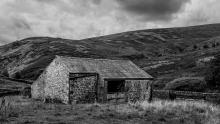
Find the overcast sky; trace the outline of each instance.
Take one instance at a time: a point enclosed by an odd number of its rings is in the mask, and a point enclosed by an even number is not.
[[[45,36],[58,37],[72,39],[82,39],[97,36],[133,30],[155,28],[171,27],[180,26],[185,26],[220,22],[220,0],[0,0],[0,9],[1,7],[0,16],[0,44],[4,44],[10,42],[32,36]]]

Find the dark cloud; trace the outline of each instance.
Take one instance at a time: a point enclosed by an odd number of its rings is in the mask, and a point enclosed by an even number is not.
[[[137,15],[143,16],[146,20],[151,20],[149,21],[156,20],[168,20],[172,18],[173,14],[179,12],[184,5],[184,4],[188,2],[190,0],[117,0],[118,2],[122,7],[124,9],[127,11]]]

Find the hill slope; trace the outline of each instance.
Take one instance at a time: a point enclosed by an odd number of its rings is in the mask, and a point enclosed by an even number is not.
[[[55,55],[81,57],[104,58],[129,58],[139,66],[157,78],[162,83],[183,75],[187,74],[191,76],[202,76],[202,68],[197,64],[207,57],[211,57],[219,53],[220,49],[220,24],[211,24],[209,25],[204,25],[188,27],[143,30],[127,32],[105,36],[92,38],[81,40],[73,40],[57,38],[43,37],[33,37],[14,42],[0,47],[0,69],[2,73],[7,69],[10,76],[24,79],[35,80],[44,69],[51,61]]]

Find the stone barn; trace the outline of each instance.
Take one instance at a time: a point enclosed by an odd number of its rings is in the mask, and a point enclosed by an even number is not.
[[[152,77],[129,60],[120,60],[100,59],[84,58],[68,57],[56,56],[54,60],[50,64],[34,83],[32,84],[31,89],[31,94],[34,99],[57,101],[68,104],[81,103],[91,103],[96,101],[99,102],[106,102],[110,101],[114,99],[128,101],[132,101],[145,100],[149,98],[150,94],[151,87]]]

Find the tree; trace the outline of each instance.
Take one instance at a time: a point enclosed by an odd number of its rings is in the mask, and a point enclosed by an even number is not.
[[[205,49],[209,48],[210,47],[206,44],[202,47]]]
[[[215,56],[215,59],[212,60],[208,69],[207,70],[205,79],[208,85],[211,86],[220,86],[220,55]]]
[[[195,50],[199,47],[196,45],[194,45],[193,48]]]
[[[214,44],[213,42],[212,47],[215,48],[216,46],[215,42]]]
[[[9,74],[7,69],[4,69],[2,73],[3,76],[8,77],[9,77]]]
[[[21,76],[20,72],[16,72],[14,76],[14,78],[19,79],[21,78]]]

